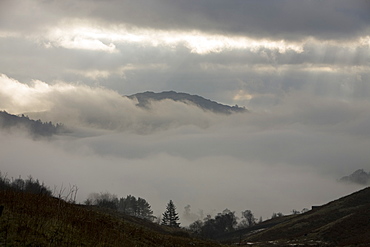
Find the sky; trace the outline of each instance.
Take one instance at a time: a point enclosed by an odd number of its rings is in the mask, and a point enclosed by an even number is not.
[[[152,206],[156,215],[160,215],[171,198],[181,214],[185,206],[191,205],[191,214],[182,217],[185,224],[208,213],[215,214],[227,208],[238,213],[249,208],[258,217],[268,218],[275,212],[289,213],[293,209],[299,210],[324,203],[357,190],[359,186],[338,184],[336,180],[358,169],[370,170],[370,37],[370,2],[365,0],[301,0],[232,0],[149,0],[88,0],[0,0],[0,109],[13,114],[26,114],[33,118],[65,124],[72,132],[45,140],[35,140],[20,131],[0,132],[0,171],[14,177],[33,175],[52,187],[76,184],[79,188],[78,198],[82,202],[92,192],[110,192],[122,198],[129,194],[145,198]],[[121,96],[147,91],[161,92],[170,90],[199,95],[223,104],[245,106],[250,112],[226,116],[204,111],[194,106],[168,100],[153,103],[150,109],[137,108],[136,102]]]

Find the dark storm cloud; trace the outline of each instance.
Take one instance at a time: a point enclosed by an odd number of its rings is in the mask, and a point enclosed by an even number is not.
[[[163,29],[199,29],[207,32],[230,33],[245,35],[255,37],[260,37],[276,39],[299,39],[311,36],[321,39],[333,39],[342,38],[349,39],[360,34],[364,31],[368,32],[370,4],[366,0],[356,1],[296,1],[292,0],[274,1],[261,1],[257,0],[249,1],[238,0],[233,2],[223,0],[177,1],[155,0],[157,1],[114,1],[102,4],[98,4],[91,14],[111,21],[129,23],[135,25]]]
[[[110,6],[106,4],[92,13],[105,19],[114,18],[114,21],[128,23],[162,29],[199,29],[208,32],[233,33],[250,36],[276,39],[299,38],[310,36],[327,39],[350,38],[357,35],[367,29],[370,22],[369,14],[370,4],[366,1],[294,1],[290,0],[278,1],[246,1],[203,0],[199,1],[130,1],[120,5],[118,0]],[[116,6],[112,14],[112,6]]]
[[[274,39],[303,39],[307,37],[314,37],[318,39],[349,39],[369,32],[370,18],[368,14],[370,10],[370,4],[365,0],[348,1],[344,0],[314,1],[296,1],[292,0],[270,1],[255,0],[251,1],[236,0],[231,2],[222,0],[182,0],[178,1],[158,0],[149,1],[143,0],[117,1],[119,0],[102,1],[98,0],[94,1],[39,1],[1,1],[1,28],[27,31],[34,28],[41,28],[51,24],[55,24],[63,18],[85,18],[108,23],[127,24],[134,26],[158,29],[193,30],[200,30],[213,33],[237,34],[245,36]]]

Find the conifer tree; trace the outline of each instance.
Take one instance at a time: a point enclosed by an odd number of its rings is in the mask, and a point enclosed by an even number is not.
[[[172,227],[179,227],[180,223],[176,222],[179,220],[178,213],[176,212],[176,208],[171,199],[167,205],[166,210],[162,215],[163,216],[161,224],[164,225]]]

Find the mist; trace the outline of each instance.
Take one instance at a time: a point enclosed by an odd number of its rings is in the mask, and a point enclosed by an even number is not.
[[[187,205],[191,205],[192,218],[200,214],[216,214],[226,208],[238,212],[249,209],[258,217],[269,218],[275,212],[289,213],[294,209],[298,210],[325,203],[356,190],[361,186],[337,183],[337,179],[360,168],[369,170],[369,151],[370,139],[365,127],[370,125],[369,103],[356,104],[320,97],[313,99],[305,95],[289,95],[277,106],[269,111],[220,115],[202,110],[195,106],[169,100],[152,103],[149,109],[138,108],[135,102],[113,91],[99,87],[58,84],[51,85],[41,82],[26,85],[2,75],[3,85],[19,87],[22,94],[22,100],[17,99],[17,94],[11,94],[6,90],[0,90],[2,107],[10,113],[28,112],[29,116],[65,124],[69,132],[47,139],[34,140],[21,130],[9,132],[1,131],[0,153],[2,172],[14,177],[31,175],[43,181],[52,188],[73,185],[78,185],[78,201],[83,202],[92,192],[107,192],[123,197],[130,194],[144,198],[151,204],[156,216],[160,216],[167,202],[172,198],[181,215]],[[35,111],[41,103],[44,107],[42,112]],[[183,224],[192,223],[184,217]]]

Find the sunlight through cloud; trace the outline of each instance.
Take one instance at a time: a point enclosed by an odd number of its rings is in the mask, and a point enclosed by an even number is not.
[[[46,36],[47,40],[46,47],[63,47],[69,49],[79,49],[94,50],[110,52],[117,52],[116,44],[123,43],[134,43],[145,46],[151,46],[155,47],[162,46],[171,48],[175,48],[180,45],[187,47],[192,53],[202,54],[215,53],[219,53],[228,50],[248,50],[255,52],[262,48],[265,49],[276,50],[280,53],[284,53],[290,50],[299,53],[303,52],[303,48],[301,44],[289,42],[282,40],[276,41],[264,39],[260,40],[252,39],[247,37],[235,36],[233,37],[215,34],[209,34],[196,31],[168,31],[149,29],[129,28],[122,26],[111,28],[99,28],[86,25],[73,24],[63,25],[56,29],[51,29]]]

